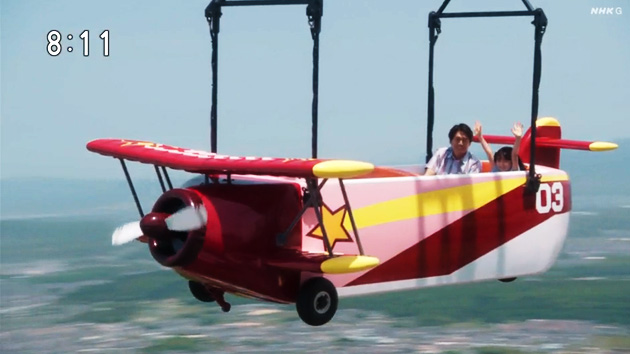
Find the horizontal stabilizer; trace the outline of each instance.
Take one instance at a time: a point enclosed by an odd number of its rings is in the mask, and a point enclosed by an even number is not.
[[[561,149],[567,149],[591,151],[607,151],[616,149],[618,145],[613,143],[605,142],[599,142],[583,141],[562,139],[560,122],[552,117],[544,117],[536,120],[535,132],[536,132],[535,150],[536,164],[555,168],[559,168],[560,164],[560,153]],[[532,131],[530,127],[522,137],[518,154],[522,162],[526,163],[530,163],[531,159],[531,141]],[[513,145],[515,141],[515,136],[484,135],[485,140],[490,143],[509,145]],[[475,136],[474,141],[479,141]]]
[[[365,175],[373,171],[375,167],[369,163],[359,161],[300,158],[243,157],[223,155],[197,150],[187,149],[144,141],[116,139],[100,139],[89,142],[87,146],[88,150],[107,156],[177,169],[195,173],[214,174],[247,174],[310,178],[353,178]]]
[[[582,150],[595,151],[607,151],[617,149],[618,145],[613,143],[607,142],[592,142],[571,140],[561,139],[553,139],[541,138],[536,140],[536,145],[543,147],[552,147],[566,149]]]
[[[617,149],[618,145],[614,143],[606,142],[593,142],[572,140],[551,138],[541,137],[536,138],[536,147],[548,147],[579,150],[596,151],[607,151]],[[484,139],[489,143],[493,144],[514,145],[515,138],[512,136],[484,135]],[[474,137],[474,141],[478,142],[478,138]]]

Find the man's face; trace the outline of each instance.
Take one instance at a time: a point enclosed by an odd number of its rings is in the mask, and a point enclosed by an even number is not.
[[[467,152],[471,142],[465,134],[461,131],[457,131],[457,132],[451,141],[451,146],[453,150],[456,159],[461,159]]]

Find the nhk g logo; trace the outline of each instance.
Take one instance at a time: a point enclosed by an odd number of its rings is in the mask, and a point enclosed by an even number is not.
[[[593,15],[622,15],[622,8],[620,7],[592,7],[591,10],[590,14]]]

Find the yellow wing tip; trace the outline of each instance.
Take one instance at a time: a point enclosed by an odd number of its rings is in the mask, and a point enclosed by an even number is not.
[[[606,151],[613,150],[618,148],[618,145],[614,143],[606,142],[594,142],[589,145],[589,150],[592,151]]]
[[[560,127],[560,123],[559,122],[556,118],[550,117],[545,117],[537,119],[536,123],[536,127],[546,126],[547,127],[551,126]]]
[[[378,258],[370,256],[338,256],[325,260],[320,266],[321,271],[326,274],[341,274],[357,272],[373,268],[379,265],[380,261]]]
[[[359,161],[345,160],[328,160],[316,164],[313,168],[313,173],[316,177],[323,178],[351,178],[360,176],[368,173],[374,170],[374,164]]]

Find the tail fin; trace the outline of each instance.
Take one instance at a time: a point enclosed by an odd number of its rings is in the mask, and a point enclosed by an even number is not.
[[[560,162],[560,149],[588,150],[589,151],[605,151],[617,149],[618,145],[613,143],[605,142],[591,142],[561,139],[561,127],[559,122],[554,118],[547,117],[536,120],[536,164],[555,168],[559,168]],[[523,162],[529,163],[531,159],[530,153],[531,141],[531,128],[527,130],[522,139],[519,151],[519,156]],[[489,135],[484,135],[485,140],[489,143],[510,144],[514,143],[514,137]]]

